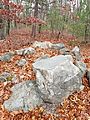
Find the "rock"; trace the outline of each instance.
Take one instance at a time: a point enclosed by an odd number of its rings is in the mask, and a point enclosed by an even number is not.
[[[81,72],[79,68],[73,64],[73,60],[71,55],[58,55],[60,56],[55,56],[51,58],[43,59],[39,61],[37,61],[34,63],[33,64],[33,68],[36,73],[36,82],[38,86],[38,91],[40,91],[40,93],[39,93],[44,102],[48,103],[52,103],[54,104],[62,102],[64,98],[68,96],[73,92],[77,90],[81,90],[80,89],[82,85],[82,77]]]
[[[52,47],[50,48],[59,50],[65,48],[65,45],[63,43],[60,43],[56,44],[52,44]]]
[[[35,47],[43,48],[48,49],[46,48],[51,48],[52,44],[52,43],[46,41],[44,42],[40,42],[36,41],[33,43],[33,47],[37,48]]]
[[[46,112],[46,113],[55,115],[56,116],[57,115],[56,108],[59,106],[55,104],[44,103],[42,106]]]
[[[13,74],[12,81],[12,83],[18,83],[19,82],[18,78],[16,74]]]
[[[20,67],[24,67],[22,66],[26,65],[27,62],[26,59],[23,59],[19,60],[16,64]]]
[[[50,57],[46,54],[47,55],[42,55],[42,56],[35,60],[35,62],[40,60],[49,58]]]
[[[26,81],[25,81],[15,85],[11,88],[12,94],[10,98],[4,102],[4,104],[5,108],[9,110],[10,111],[16,110],[20,110],[21,109],[25,111],[30,111],[28,110],[32,109],[38,105],[41,105],[42,104],[42,100],[41,99],[36,91],[36,84],[34,80],[30,81],[32,80],[28,81],[30,80]]]
[[[35,53],[35,49],[30,47],[25,49],[24,50],[23,56],[24,55],[25,55],[28,54],[26,55],[33,54]]]
[[[15,75],[8,72],[3,72],[0,76],[0,81],[3,82],[10,81],[14,81],[12,80],[16,81],[16,76]]]
[[[85,63],[80,61],[76,61],[75,65],[79,68],[82,74],[83,75],[86,73],[87,68]],[[82,76],[82,77],[83,77],[83,76]]]
[[[23,55],[34,54],[35,53],[35,49],[30,47],[28,48],[26,48],[14,51],[16,52],[14,53],[18,55],[22,55],[25,56]]]
[[[45,41],[46,42],[41,42],[35,41],[33,45],[33,47],[35,47],[36,49],[36,47],[48,49],[47,48],[55,49],[59,50],[65,47],[65,45],[63,43],[53,44],[49,42]]]
[[[87,68],[86,77],[88,81],[89,85],[90,88],[90,67],[88,70]]]
[[[11,61],[9,60],[13,57],[14,53],[12,52],[8,52],[4,54],[5,55],[0,56],[0,61],[5,61],[6,62]]]
[[[65,48],[61,48],[63,49],[60,49],[60,53],[63,55],[70,55],[71,54],[69,49]]]
[[[80,50],[78,46],[75,46],[72,51],[72,52],[74,55],[77,61],[81,61],[82,57],[80,53]]]

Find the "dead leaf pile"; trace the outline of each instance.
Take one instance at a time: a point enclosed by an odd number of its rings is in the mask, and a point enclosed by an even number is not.
[[[84,76],[83,81],[83,83],[85,87],[84,90],[80,91],[81,92],[76,92],[71,95],[66,99],[65,99],[63,103],[58,106],[56,110],[56,114],[55,115],[51,114],[48,114],[42,106],[36,108],[27,112],[23,112],[22,110],[10,112],[5,109],[3,105],[3,102],[8,99],[11,95],[12,94],[10,90],[10,88],[15,84],[10,81],[8,84],[7,82],[1,83],[0,81],[0,120],[90,120],[90,89],[88,86],[88,82],[86,78]],[[47,49],[36,48],[36,53],[32,54],[34,55],[30,55],[22,56],[16,55],[12,58],[10,62],[1,62],[0,60],[0,73],[7,71],[16,74],[19,80],[18,82],[20,82],[26,80],[33,80],[35,79],[35,75],[32,68],[32,64],[35,60],[43,55],[47,55],[46,54],[50,57],[54,56],[59,54],[57,50],[53,50]],[[10,50],[13,50],[28,47],[33,46],[30,44],[32,41],[29,34],[31,32],[29,31],[18,31],[18,35],[17,32],[17,30],[13,32],[11,32],[10,36],[8,36],[4,42],[0,42],[0,55]],[[90,45],[87,45],[87,47],[85,46],[81,46],[81,50],[82,54],[84,57],[84,61],[87,65],[88,68],[90,68]],[[20,58],[24,58],[29,62],[24,67],[20,67],[16,65],[16,61],[22,59]],[[57,41],[53,39],[53,40],[48,39],[47,31],[45,36],[44,32],[43,34],[42,32],[41,36],[38,36],[37,39],[41,40],[41,39],[49,41],[55,42]],[[67,43],[65,40],[65,44]],[[69,48],[71,47],[69,46],[68,46]],[[23,33],[25,34],[20,34]],[[59,42],[61,41],[60,39]]]

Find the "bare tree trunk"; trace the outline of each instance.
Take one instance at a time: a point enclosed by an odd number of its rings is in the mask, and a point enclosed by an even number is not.
[[[40,23],[39,26],[38,32],[40,35],[42,26]]]
[[[7,23],[6,34],[9,35],[10,29],[10,20],[8,18]]]
[[[90,1],[88,0],[86,2],[87,4],[87,8],[86,8],[89,13],[88,12],[87,17],[85,23],[85,41],[86,43],[90,41]]]
[[[10,29],[10,20],[8,18],[7,22],[6,31],[6,35],[9,35]],[[9,12],[9,5],[6,5],[5,7]]]
[[[41,6],[40,15],[40,19],[43,19],[43,15],[44,17],[43,13],[44,15],[43,10],[43,2],[42,0]],[[42,24],[39,24],[38,28],[38,32],[40,35],[41,32]]]
[[[3,22],[2,15],[0,15],[0,40],[4,39],[5,35],[4,37],[4,26]],[[0,0],[0,9],[4,8],[3,7],[3,6]]]
[[[35,0],[35,4],[34,15],[35,18],[38,18],[38,0]],[[37,26],[36,28],[36,23],[34,23],[32,27],[32,31],[31,36],[34,37],[36,36],[36,32]]]
[[[2,18],[1,20],[2,17],[0,15],[0,40],[4,39],[5,35],[4,37],[4,26]]]
[[[14,23],[14,28],[17,28],[17,24],[15,20]]]
[[[57,39],[58,41],[61,34],[61,32],[59,30],[57,37]]]
[[[85,24],[85,34],[84,39],[85,43],[90,42],[90,24],[88,20],[87,20]]]

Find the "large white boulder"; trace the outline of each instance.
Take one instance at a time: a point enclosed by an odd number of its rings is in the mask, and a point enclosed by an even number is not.
[[[80,90],[82,87],[82,76],[81,72],[79,68],[73,64],[72,56],[70,55],[58,55],[60,56],[55,56],[51,58],[43,59],[39,61],[37,61],[34,63],[33,64],[33,69],[35,70],[36,74],[36,80],[38,87],[39,92],[40,90],[40,95],[42,99],[46,102],[57,103],[62,102],[63,99],[68,96],[73,92],[77,90]]]

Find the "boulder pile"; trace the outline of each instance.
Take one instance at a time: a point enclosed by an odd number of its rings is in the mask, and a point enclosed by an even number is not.
[[[56,56],[49,58],[48,56],[44,56],[37,59],[32,65],[33,65],[33,69],[36,75],[36,80],[31,80],[23,82],[20,83],[15,85],[11,88],[12,94],[10,98],[4,102],[4,107],[10,111],[22,109],[25,111],[27,111],[39,105],[44,104],[58,104],[61,102],[63,102],[63,100],[74,92],[77,91],[81,90],[85,87],[82,84],[82,79],[84,75],[86,72],[86,65],[82,60],[79,48],[77,46],[71,51],[67,49],[63,43],[55,44],[53,44],[49,42],[36,42],[33,44],[33,48],[30,47],[30,48],[18,50],[15,51],[15,54],[22,55],[30,54],[34,54],[35,53],[35,49],[34,48],[38,47],[48,49],[56,49],[60,52],[64,54]],[[24,59],[20,59],[22,60],[18,61],[18,66],[22,66],[26,64],[28,62]]]

